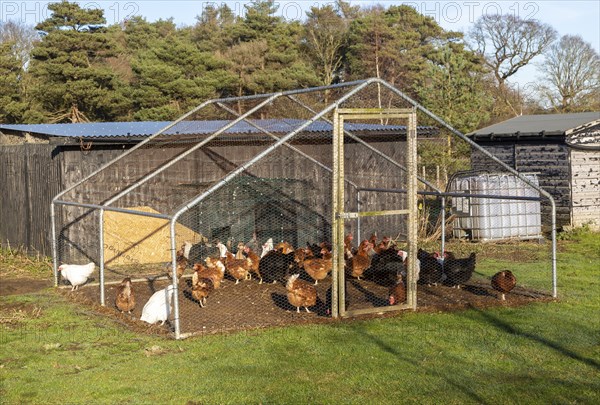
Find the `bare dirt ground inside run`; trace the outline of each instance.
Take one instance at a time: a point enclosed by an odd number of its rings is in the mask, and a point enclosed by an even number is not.
[[[180,292],[179,304],[181,333],[185,335],[223,333],[297,324],[339,322],[330,316],[329,308],[331,277],[317,284],[318,301],[308,314],[302,307],[299,313],[288,303],[284,284],[260,284],[255,280],[243,281],[236,285],[232,279],[226,279],[222,285],[210,295],[204,308],[190,296],[190,279],[184,277],[179,284]],[[497,292],[491,288],[488,279],[473,279],[460,289],[443,286],[418,286],[418,312],[435,312],[471,308],[488,308],[498,306],[521,306],[532,302],[551,301],[551,296],[518,286],[501,301]],[[153,293],[167,286],[171,281],[164,279],[150,282],[137,282],[133,286],[137,304],[131,315],[121,313],[114,307],[117,285],[106,285],[106,307],[99,306],[99,286],[91,284],[80,288],[72,293],[69,286],[59,289],[60,293],[90,311],[112,317],[136,332],[163,335],[172,335],[173,323],[150,325],[139,320],[144,305]],[[387,306],[388,286],[378,284],[372,281],[349,279],[346,286],[347,309],[352,310]],[[399,312],[394,311],[382,314],[364,315],[356,318],[397,316]]]

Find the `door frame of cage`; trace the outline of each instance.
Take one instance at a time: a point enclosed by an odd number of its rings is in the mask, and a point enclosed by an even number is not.
[[[377,313],[407,309],[417,309],[417,283],[416,279],[417,271],[417,264],[415,260],[409,260],[407,275],[407,303],[391,306],[352,310],[345,310],[345,299],[344,220],[369,216],[398,215],[408,215],[408,255],[415,258],[417,254],[417,119],[415,108],[396,109],[388,108],[371,108],[367,109],[353,108],[338,108],[334,110],[333,123],[333,180],[332,201],[333,205],[332,232],[332,241],[334,248],[332,276],[332,314],[333,318],[354,316],[364,314]],[[344,185],[345,181],[344,160],[344,121],[348,119],[360,120],[377,119],[383,120],[392,119],[402,119],[408,121],[407,130],[407,146],[406,150],[408,183],[407,191],[407,209],[364,212],[346,212],[344,205]]]

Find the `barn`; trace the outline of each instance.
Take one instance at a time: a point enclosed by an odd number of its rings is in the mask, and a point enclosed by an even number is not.
[[[478,130],[467,135],[480,146],[517,171],[525,173],[536,173],[541,187],[554,197],[557,207],[557,225],[561,227],[573,227],[588,225],[593,229],[600,230],[600,111],[580,113],[533,115],[526,115],[513,118]],[[473,169],[485,169],[489,164],[486,157],[479,150],[474,150],[471,157]]]
[[[63,190],[67,189],[142,141],[168,126],[170,122],[155,121],[151,122],[128,122],[0,125],[0,182],[11,192],[2,194],[0,206],[0,244],[19,247],[51,256],[50,227],[50,205],[53,197]],[[353,124],[351,128],[356,134],[386,149],[400,151],[405,141],[406,130],[405,126],[361,124]],[[300,236],[290,234],[296,220],[285,215],[286,207],[273,199],[274,203],[261,208],[252,216],[259,226],[260,234],[274,233],[268,226],[274,216],[289,217],[288,223],[281,232],[288,233],[281,238],[296,241]],[[257,147],[248,144],[248,137],[256,138],[257,130],[246,124],[239,124],[229,133],[239,136],[227,144],[227,158],[232,162],[238,161]],[[305,131],[303,143],[311,143],[315,154],[321,149],[318,143],[310,140],[331,131],[331,126],[325,123],[314,123]],[[118,173],[114,173],[114,179],[126,179],[132,177],[132,169],[151,165],[152,157],[143,157],[143,161],[129,161],[128,165],[118,168]],[[195,126],[195,133],[187,136],[202,136],[213,132],[228,122],[221,120],[207,120]],[[175,176],[181,181],[182,187],[193,188],[194,177],[203,164],[199,163],[200,167],[182,167]],[[269,128],[275,134],[285,133],[296,123],[280,120],[259,120],[258,125]],[[214,227],[207,237],[226,239],[230,237],[233,230],[229,227]],[[438,131],[433,127],[419,126],[419,136],[426,138],[435,135]],[[160,196],[163,190],[159,186],[156,190],[154,210],[163,210],[164,204]],[[255,186],[252,192],[260,194],[268,193],[270,185]],[[299,194],[308,195],[302,183],[293,185]],[[215,155],[205,159],[214,161],[221,159],[220,165],[227,165],[226,160]],[[240,224],[238,228],[249,228],[251,224]],[[279,168],[270,166],[268,171],[277,172]],[[139,205],[135,199],[128,203],[133,206]],[[114,221],[122,219],[114,214]],[[244,237],[249,237],[248,232],[244,232]],[[306,169],[300,165],[299,171]],[[134,254],[130,259],[137,260]]]

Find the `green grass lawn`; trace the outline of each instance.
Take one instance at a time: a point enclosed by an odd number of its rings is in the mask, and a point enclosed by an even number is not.
[[[559,302],[538,303],[522,307],[459,311],[448,313],[421,313],[405,312],[393,318],[293,327],[190,339],[181,341],[132,333],[116,322],[70,302],[50,289],[33,295],[0,297],[0,403],[174,403],[178,404],[249,403],[342,403],[371,404],[428,403],[435,404],[490,403],[600,403],[600,234],[576,233],[559,244]]]

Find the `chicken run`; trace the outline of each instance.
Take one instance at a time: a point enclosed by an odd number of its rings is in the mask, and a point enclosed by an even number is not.
[[[134,329],[171,334],[177,339],[195,335],[305,323],[334,321],[342,318],[393,315],[402,310],[449,310],[457,308],[514,305],[556,297],[555,203],[530,174],[519,173],[483,150],[464,135],[384,80],[373,79],[263,95],[209,100],[54,197],[51,210],[55,284],[72,288],[67,294],[125,322]],[[486,167],[476,167],[468,156],[483,155]]]

